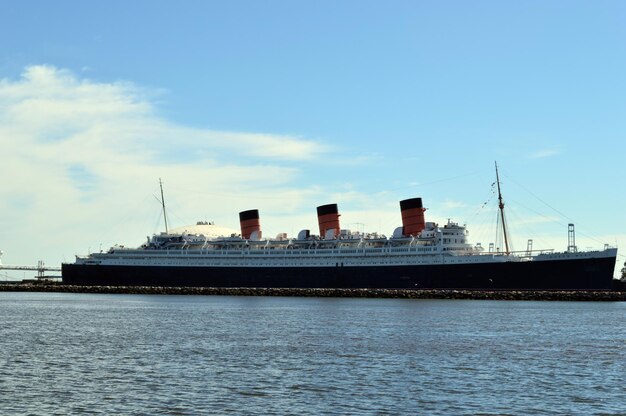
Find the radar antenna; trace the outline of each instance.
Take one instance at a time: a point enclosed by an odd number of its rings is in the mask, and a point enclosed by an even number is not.
[[[505,216],[504,211],[504,204],[501,192],[499,176],[498,167],[497,162],[495,162],[496,178],[497,187],[498,191],[498,197],[500,214],[500,218],[502,226],[504,242],[505,246],[505,254],[510,254],[508,239],[508,232],[506,226]]]

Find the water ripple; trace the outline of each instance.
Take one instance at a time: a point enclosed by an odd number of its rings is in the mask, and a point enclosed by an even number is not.
[[[393,414],[466,415],[572,414],[625,415],[626,394],[623,390],[626,358],[626,305],[618,303],[513,302],[340,299],[254,298],[0,293],[0,340],[0,414],[49,415],[81,414],[180,415],[215,414],[299,414],[312,415]]]

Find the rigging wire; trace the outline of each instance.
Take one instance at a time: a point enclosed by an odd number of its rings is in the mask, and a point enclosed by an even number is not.
[[[155,234],[160,228],[161,221],[162,215],[163,215],[161,210],[159,210],[159,212],[153,228],[153,234]]]
[[[419,187],[427,186],[477,175],[485,172],[487,170],[483,169],[441,179],[434,180],[427,182],[411,183],[395,188],[386,188],[382,190],[368,192],[371,194],[380,194],[387,193]],[[216,197],[239,198],[248,200],[249,196],[240,192],[232,193],[210,192],[201,191],[196,188],[187,188],[178,186],[174,189],[181,191],[198,195],[204,195]],[[273,195],[264,196],[263,195],[255,195],[255,199],[275,200],[277,196]]]
[[[576,221],[559,210],[555,208],[549,204],[527,188],[520,183],[516,181],[511,177],[505,173],[504,176],[505,176],[540,202],[558,214],[563,218],[567,219],[571,223],[576,223]],[[549,220],[554,223],[563,226],[567,225],[563,223],[545,215],[531,208],[525,206],[518,202],[514,202],[517,204]],[[605,244],[596,238],[581,231],[577,230],[577,233],[589,239],[594,241],[599,244]]]
[[[509,204],[508,203],[509,211],[508,209],[509,216],[514,218],[513,224],[524,224],[524,218],[520,216],[518,210],[516,209],[517,205],[534,212],[548,220],[554,220],[534,210],[516,202],[517,201],[512,200],[508,200]],[[539,234],[531,227],[526,223],[524,227],[524,232],[528,234],[532,239],[535,242],[542,244],[546,247],[551,247],[551,245],[543,236]]]
[[[575,221],[562,212],[552,206],[538,196],[520,183],[516,181],[511,177],[510,176],[505,174],[505,176],[517,185],[519,186],[539,201],[557,213],[561,216],[565,218],[571,223],[575,222]]]
[[[103,232],[96,236],[95,240],[101,245],[103,241],[111,239],[114,234],[119,230],[126,227],[130,222],[136,222],[138,216],[141,215],[140,213],[139,207],[145,207],[150,197],[150,194],[146,194],[141,200],[130,206],[130,209],[125,210],[127,213],[123,216],[115,223],[105,229]],[[143,212],[143,209],[140,211]]]
[[[390,192],[407,189],[408,188],[412,188],[430,185],[445,182],[463,178],[476,175],[484,172],[486,170],[479,170],[471,172],[451,177],[435,180],[428,182],[420,183],[416,183],[410,184],[406,186],[398,188],[394,188],[385,190],[386,192]]]

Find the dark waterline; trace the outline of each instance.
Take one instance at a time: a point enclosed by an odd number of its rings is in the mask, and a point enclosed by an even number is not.
[[[624,382],[626,371],[626,304],[622,302],[514,302],[446,300],[360,299],[307,298],[108,295],[51,293],[0,293],[0,340],[0,414],[278,414],[626,414]]]

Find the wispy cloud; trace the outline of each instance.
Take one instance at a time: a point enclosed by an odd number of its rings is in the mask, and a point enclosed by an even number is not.
[[[292,137],[263,134],[225,133],[213,133],[207,137],[216,141],[222,146],[234,150],[238,149],[241,152],[254,157],[279,159],[284,160],[300,160],[315,159],[330,150],[329,146],[315,142]]]
[[[468,206],[465,202],[446,199],[442,204],[441,204],[444,209],[449,210],[453,210],[461,208],[465,208]]]
[[[550,157],[555,156],[561,153],[560,149],[556,148],[546,148],[535,152],[531,154],[531,158],[535,159],[546,158]]]
[[[172,198],[184,216],[191,212],[211,214],[210,220],[223,215],[235,217],[238,209],[249,209],[251,203],[267,206],[284,206],[284,194],[293,205],[321,192],[314,188],[297,190],[293,181],[301,172],[303,162],[319,162],[332,148],[324,143],[295,136],[189,128],[159,117],[153,103],[162,92],[142,88],[127,82],[102,83],[82,78],[71,72],[50,66],[27,66],[20,79],[0,79],[0,144],[4,160],[0,167],[0,209],[3,214],[0,224],[4,236],[12,235],[11,241],[0,238],[4,250],[29,251],[59,246],[58,252],[80,252],[85,241],[110,232],[105,228],[128,215],[139,194],[150,193],[159,177],[163,177],[172,195],[176,195],[176,187],[197,192],[197,196]],[[124,232],[142,235],[147,232],[145,224],[132,223]]]

